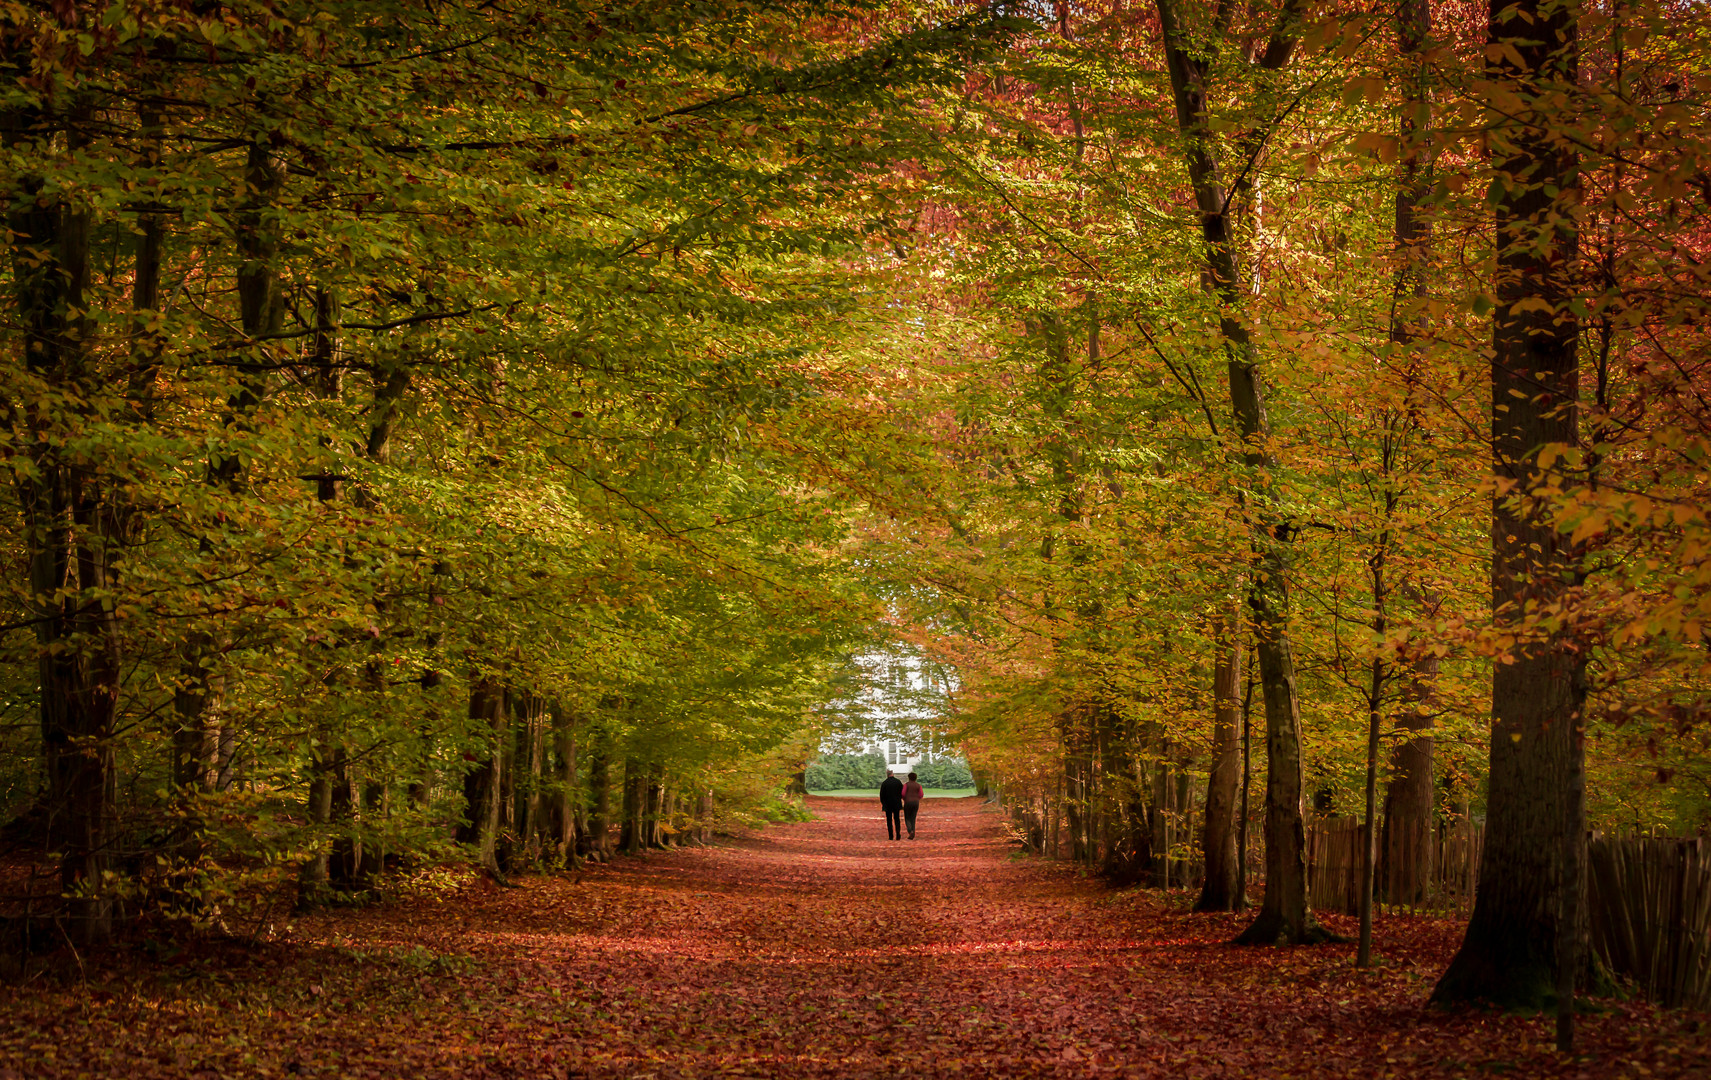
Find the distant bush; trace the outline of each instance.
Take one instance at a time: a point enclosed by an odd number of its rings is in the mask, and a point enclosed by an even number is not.
[[[805,787],[810,791],[869,788],[877,790],[886,775],[886,764],[883,756],[877,753],[864,754],[825,754],[809,764],[805,771]]]
[[[845,789],[877,789],[884,779],[887,766],[880,753],[860,754],[825,754],[807,766],[805,773],[805,785],[808,791],[823,791]],[[924,761],[914,766],[920,784],[927,788],[970,788],[974,786],[973,777],[966,763],[953,759]],[[899,778],[906,777],[907,770],[898,767]]]
[[[918,774],[918,782],[927,788],[959,789],[975,787],[971,771],[965,762],[953,759],[925,760],[916,766],[914,771]]]

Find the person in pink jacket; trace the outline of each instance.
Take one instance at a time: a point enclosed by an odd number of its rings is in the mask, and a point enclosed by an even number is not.
[[[902,791],[904,819],[910,840],[915,839],[916,820],[921,802],[924,797],[924,790],[917,780],[917,773],[910,772]]]

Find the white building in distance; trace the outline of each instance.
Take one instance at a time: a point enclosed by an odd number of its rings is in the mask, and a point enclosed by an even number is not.
[[[951,688],[949,674],[911,653],[894,650],[857,657],[851,692],[837,703],[833,733],[824,738],[819,748],[822,754],[879,754],[893,772],[903,776],[924,760],[945,758],[962,759],[954,746],[946,745],[936,732]]]

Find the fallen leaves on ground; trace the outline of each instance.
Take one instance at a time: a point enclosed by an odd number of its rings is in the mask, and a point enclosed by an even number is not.
[[[928,803],[917,841],[887,842],[876,803],[814,798],[820,821],[779,827],[720,847],[659,853],[506,889],[478,879],[459,889],[382,907],[302,919],[289,940],[257,949],[213,948],[169,966],[139,966],[125,954],[85,958],[85,970],[0,989],[0,1080],[22,1077],[877,1077],[904,1074],[992,1077],[1538,1077],[1585,1078],[1711,1076],[1711,1018],[1622,1002],[1581,1020],[1579,1055],[1555,1053],[1550,1019],[1426,1009],[1425,997],[1460,935],[1452,920],[1383,917],[1378,928],[1378,969],[1355,971],[1352,946],[1243,950],[1228,945],[1242,917],[1185,914],[1180,896],[1107,889],[1061,865],[1014,857],[999,835],[997,814],[974,799]]]

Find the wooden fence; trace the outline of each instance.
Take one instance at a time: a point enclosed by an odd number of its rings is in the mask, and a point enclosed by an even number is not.
[[[1429,910],[1467,914],[1471,909],[1483,847],[1483,826],[1466,818],[1455,818],[1440,822],[1435,830],[1416,837],[1391,836],[1379,849],[1380,863],[1376,870],[1375,900],[1383,908],[1394,910]],[[1356,816],[1311,818],[1306,829],[1309,902],[1314,909],[1358,914],[1365,830]]]
[[[1711,1008],[1711,845],[1706,839],[1595,837],[1589,846],[1590,927],[1594,949],[1612,970],[1633,980],[1647,997],[1664,1005]]]
[[[1629,836],[1594,836],[1588,848],[1589,925],[1593,949],[1610,970],[1633,981],[1648,998],[1665,1005],[1711,1008],[1711,840]],[[1430,851],[1392,841],[1374,895],[1381,906],[1393,910],[1426,910],[1466,915],[1471,911],[1483,846],[1483,826],[1464,817],[1443,822],[1429,838]],[[1306,833],[1310,906],[1318,910],[1358,914],[1364,831],[1358,818],[1347,816],[1311,819]]]

